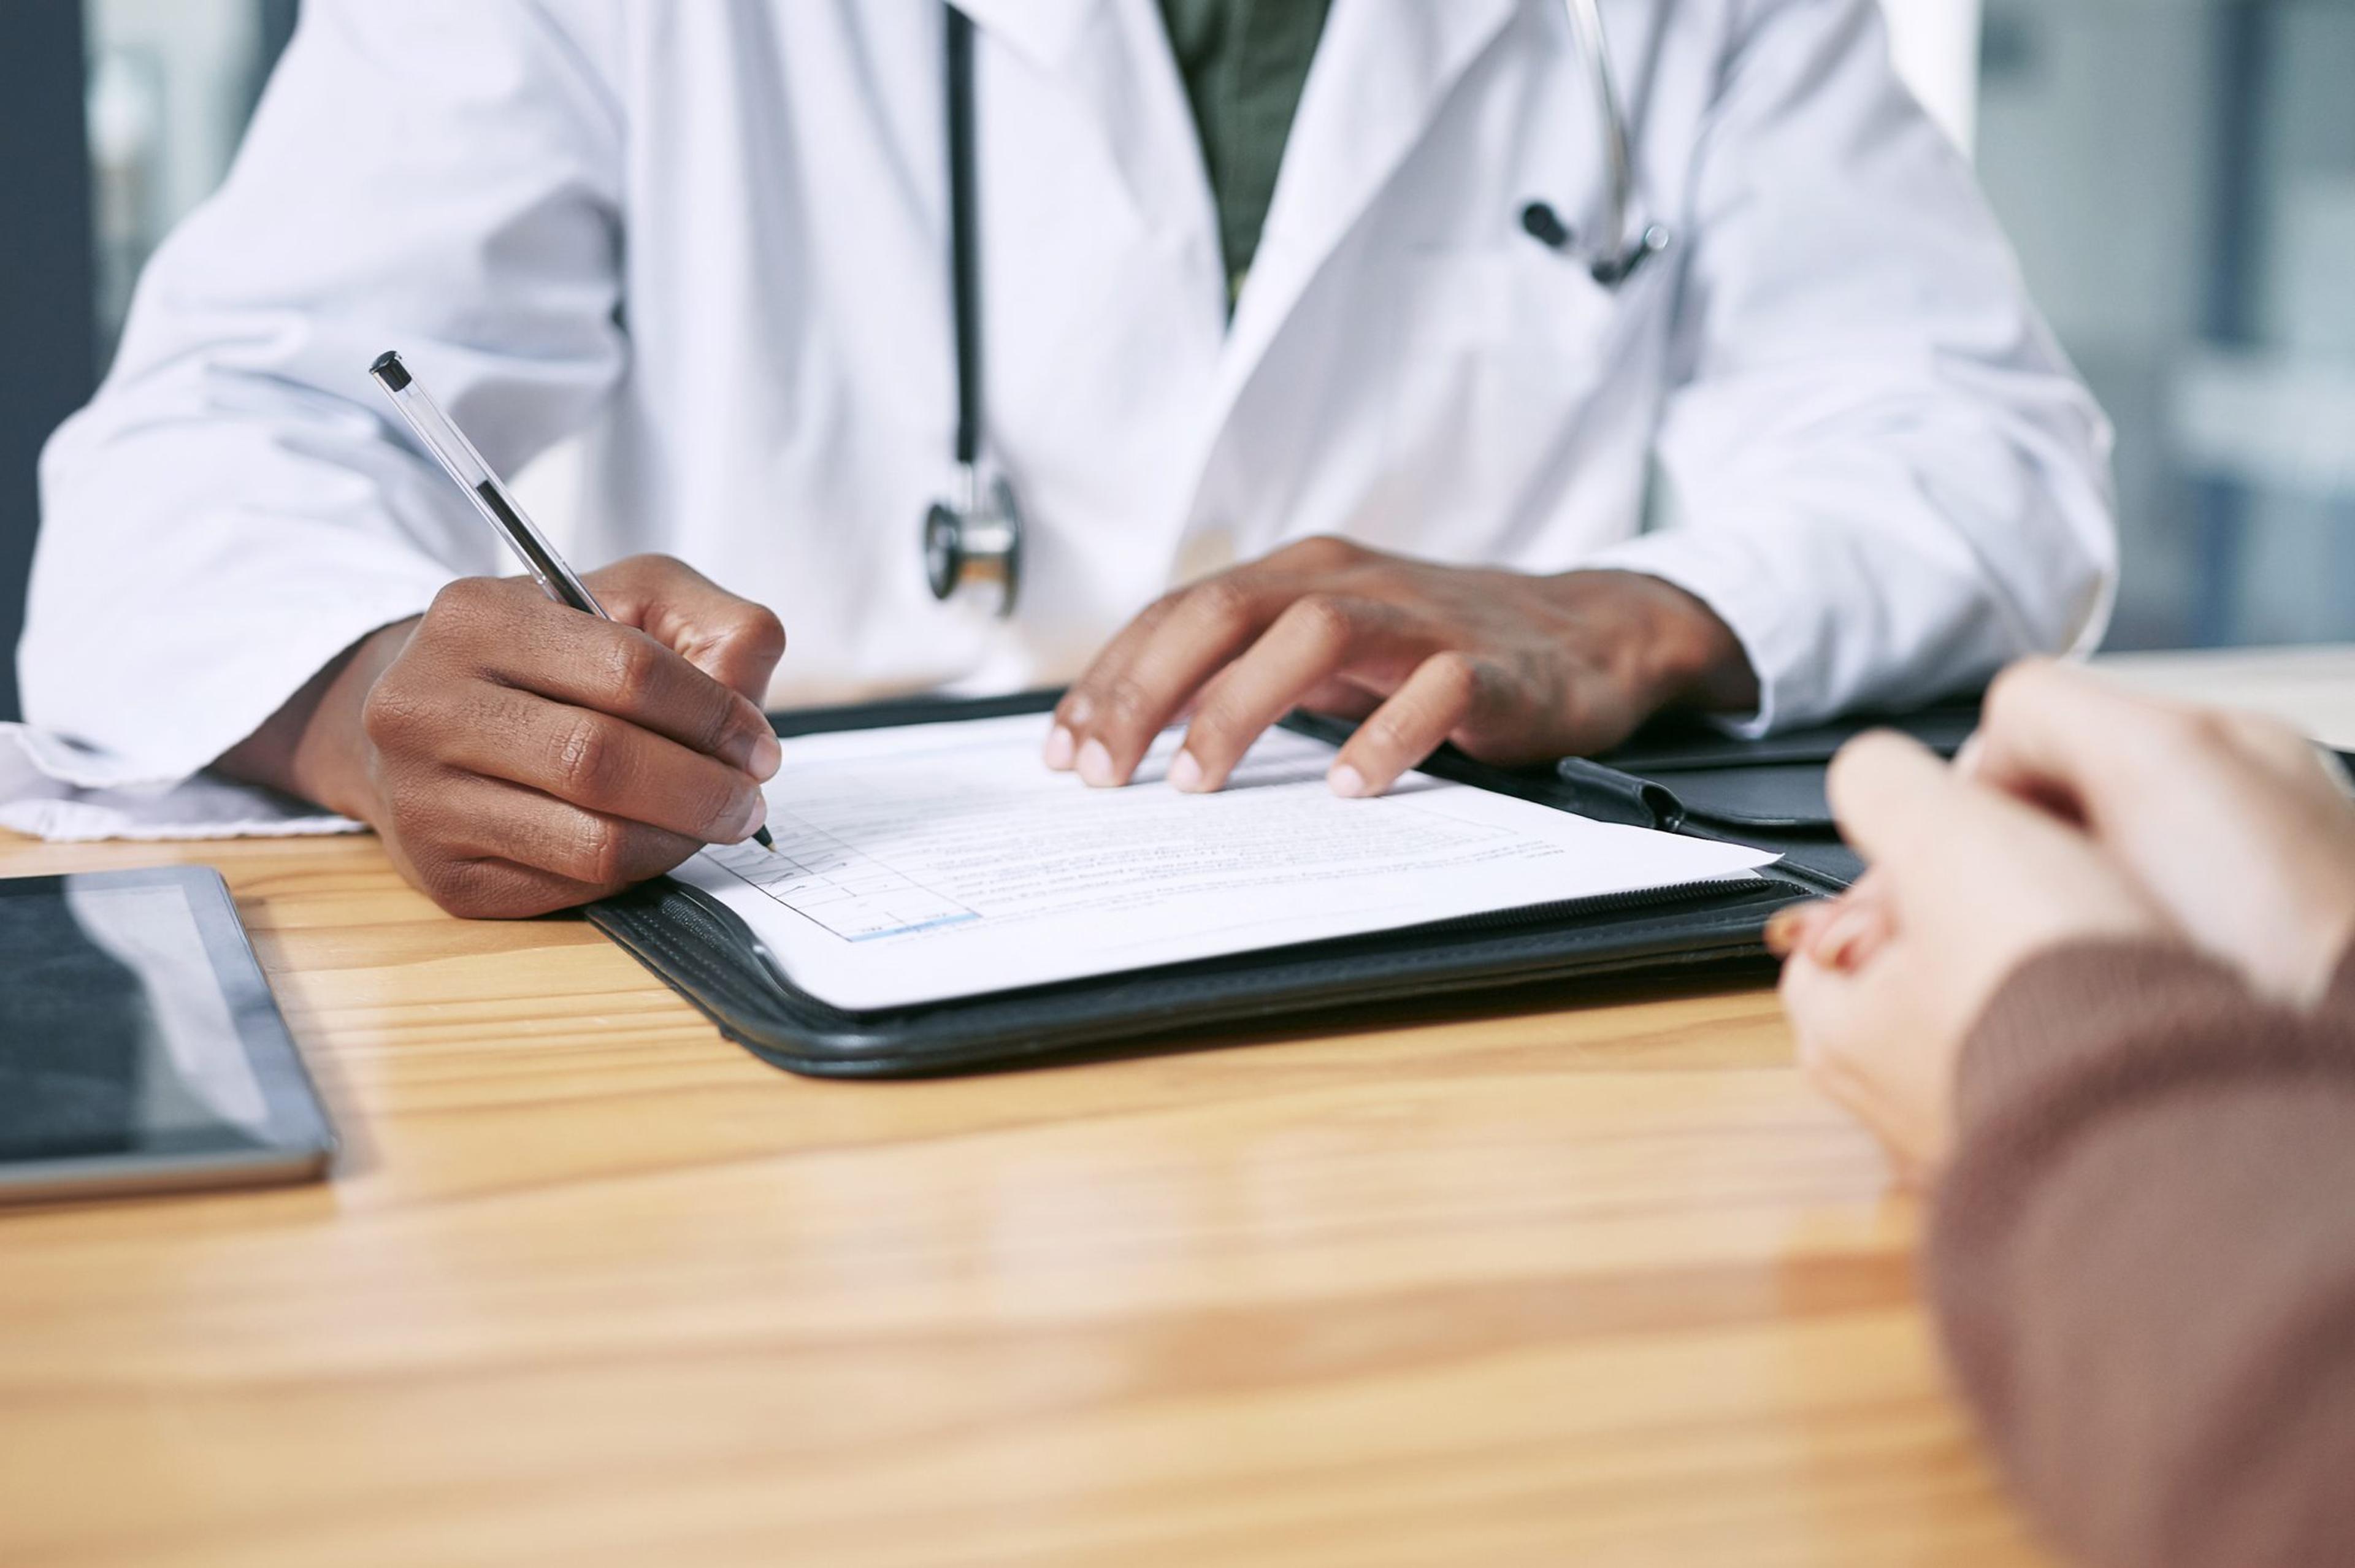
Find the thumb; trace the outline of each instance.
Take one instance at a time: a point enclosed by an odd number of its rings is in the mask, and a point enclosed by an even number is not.
[[[714,678],[760,706],[764,700],[769,681],[786,647],[786,633],[777,616],[765,607],[728,592],[675,558],[650,555],[630,558],[591,575],[590,581],[611,615],[643,630]]]
[[[1906,736],[1885,731],[1865,734],[1840,749],[1828,772],[1826,789],[1843,837],[1870,864],[1895,861],[1901,866],[1919,854],[1931,852],[1952,833],[1960,789],[1948,766],[1924,746]]]
[[[1931,898],[1954,910],[1961,890],[2012,887],[2060,876],[2078,892],[2085,891],[2083,861],[2094,852],[2081,831],[1997,789],[1962,778],[1926,748],[1906,737],[1878,731],[1853,741],[1835,759],[1827,784],[1835,816],[1847,841],[1869,862],[1902,919]],[[2104,882],[2108,873],[2095,868],[2093,881]]]

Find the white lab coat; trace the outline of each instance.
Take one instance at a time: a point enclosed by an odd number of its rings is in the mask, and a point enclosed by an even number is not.
[[[515,570],[453,485],[406,442],[363,371],[394,347],[505,472],[573,432],[591,432],[581,567],[638,550],[667,550],[782,614],[793,643],[770,695],[782,704],[924,688],[1010,688],[1060,680],[1177,576],[1324,531],[1434,560],[1551,571],[1582,564],[1656,572],[1708,601],[1742,638],[1765,692],[1753,730],[1930,696],[2027,651],[2082,645],[2099,634],[2115,565],[2104,421],[2039,322],[1966,165],[1895,80],[1872,0],[1607,0],[1605,13],[1634,128],[1639,220],[1669,224],[1677,248],[1615,293],[1518,227],[1532,197],[1591,227],[1606,192],[1592,83],[1555,0],[1337,0],[1299,109],[1262,245],[1231,325],[1208,180],[1156,0],[977,0],[988,397],[994,450],[1028,514],[1027,581],[1011,621],[931,601],[919,563],[919,519],[953,475],[940,5],[932,0],[312,0],[225,189],[173,237],[146,272],[114,373],[45,453],[45,515],[20,673],[31,719],[99,748],[83,780],[181,778],[245,736],[338,649],[423,607],[452,576]]]

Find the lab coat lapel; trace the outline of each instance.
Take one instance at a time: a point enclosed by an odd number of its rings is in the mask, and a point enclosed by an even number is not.
[[[1105,0],[954,0],[957,9],[965,13],[982,30],[1009,45],[1049,72],[1060,72],[1090,20]]]
[[[1157,0],[955,0],[986,36],[1021,56],[1076,102],[1102,137],[1135,212],[1155,229],[1183,228],[1215,244],[1215,214],[1209,201],[1198,133],[1172,57]]]
[[[1452,0],[1433,4],[1383,0],[1335,0],[1291,133],[1268,221],[1228,339],[1215,431],[1220,428],[1307,285],[1424,134],[1465,72],[1499,34],[1514,14],[1519,0]]]

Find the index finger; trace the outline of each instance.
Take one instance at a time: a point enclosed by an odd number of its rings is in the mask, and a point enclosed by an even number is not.
[[[1081,777],[1092,785],[1125,783],[1156,738],[1213,675],[1253,643],[1298,592],[1297,580],[1245,568],[1199,583],[1167,601],[1150,624],[1115,641],[1073,686],[1057,712],[1060,726],[1070,733]]]
[[[2278,779],[2311,785],[2330,774],[2320,752],[2288,726],[2253,715],[2178,703],[2128,690],[2083,671],[2041,660],[2018,664],[1999,677],[1988,692],[1984,721],[1971,752],[1973,775],[1998,788],[2104,830],[2122,824],[2150,801],[2153,775],[2163,772],[2178,773],[2195,757],[2240,760]]]
[[[773,775],[780,759],[779,746],[765,717],[754,703],[636,627],[588,616],[533,594],[531,605],[512,615],[510,635],[492,642],[478,665],[491,679],[572,706],[598,710],[724,762],[759,779]]]
[[[758,702],[786,647],[785,630],[776,615],[766,607],[727,591],[673,556],[644,555],[625,559],[590,574],[589,579],[615,619],[639,628],[722,684]]]
[[[1826,784],[1836,820],[1845,838],[1871,867],[1893,901],[1902,906],[1913,889],[1953,887],[1959,881],[1985,880],[2008,859],[2049,845],[2053,835],[2070,833],[2047,815],[1991,789],[1966,782],[1919,741],[1881,730],[1863,735],[1842,748],[1830,767]]]

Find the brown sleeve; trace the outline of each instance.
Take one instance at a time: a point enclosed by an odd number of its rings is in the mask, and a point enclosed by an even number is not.
[[[2355,1563],[2355,1020],[2327,1007],[2310,1019],[2264,1007],[2225,969],[2178,948],[2102,944],[2037,957],[2007,982],[1967,1040],[1958,1076],[1959,1151],[1939,1194],[1928,1247],[1930,1289],[1958,1381],[2016,1486],[2055,1539],[2088,1563],[2145,1568]]]

